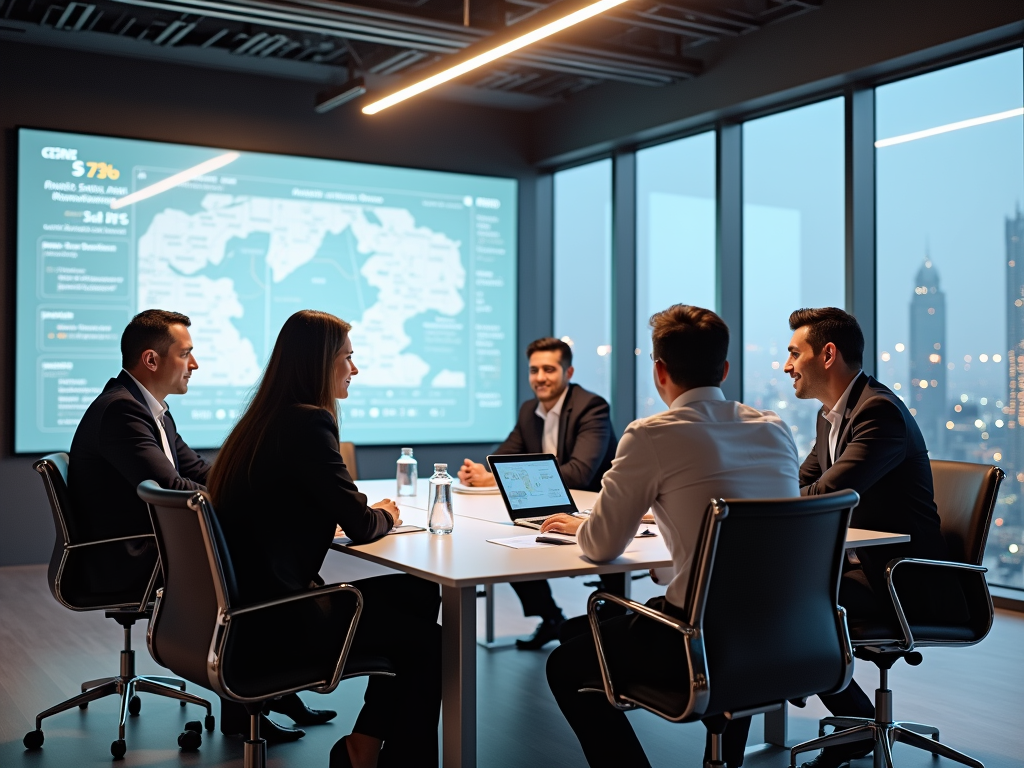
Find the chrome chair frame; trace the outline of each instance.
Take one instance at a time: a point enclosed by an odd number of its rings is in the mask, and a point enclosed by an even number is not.
[[[728,503],[723,499],[712,499],[709,506],[710,518],[704,529],[698,562],[695,566],[690,595],[690,622],[685,622],[634,600],[603,592],[592,593],[588,601],[588,617],[597,652],[603,689],[581,688],[579,693],[603,693],[611,706],[623,711],[641,708],[673,723],[691,722],[705,715],[711,696],[707,659],[702,626],[718,540],[719,525],[729,514]],[[684,710],[677,714],[662,711],[644,702],[616,692],[601,635],[598,607],[603,601],[610,601],[678,632],[683,636],[689,674],[690,697]],[[844,671],[841,681],[833,690],[823,692],[827,695],[844,689],[852,678],[854,661],[853,650],[846,619],[846,610],[837,604],[836,627],[843,646]],[[776,701],[753,707],[723,713],[727,721],[778,710],[787,702]],[[712,733],[712,761],[712,765],[721,765],[721,741],[719,733]],[[851,509],[859,499],[852,491],[851,496]]]
[[[937,727],[914,722],[893,720],[893,694],[888,685],[888,667],[879,665],[879,685],[875,692],[875,719],[835,716],[823,718],[819,721],[819,738],[796,745],[791,751],[791,768],[795,768],[796,754],[826,747],[872,740],[874,768],[895,768],[891,749],[897,741],[974,768],[984,768],[983,763],[940,742],[940,732]],[[981,637],[968,641],[920,641],[915,638],[894,582],[895,569],[903,565],[943,568],[947,570],[978,574],[981,579],[988,570],[985,566],[956,562],[905,557],[891,559],[885,570],[886,584],[893,603],[902,636],[868,641],[855,644],[871,652],[901,654],[912,667],[920,664],[924,659],[915,649],[919,647],[967,647],[979,643],[987,637],[993,623],[994,611],[990,594],[986,588],[989,621]],[[985,519],[983,536],[980,543],[980,552],[984,552],[987,534],[999,487],[1006,474],[995,466],[995,481]],[[825,727],[834,727],[833,733],[825,735]]]
[[[82,682],[80,693],[38,714],[35,719],[35,729],[24,736],[25,748],[36,749],[43,745],[42,721],[51,716],[78,707],[85,710],[90,702],[113,695],[120,698],[118,737],[111,745],[111,754],[120,759],[126,752],[125,733],[128,714],[138,714],[141,704],[137,694],[143,692],[180,700],[181,706],[190,703],[205,707],[208,719],[212,717],[212,705],[203,698],[186,692],[186,682],[176,677],[140,675],[136,672],[135,653],[131,645],[131,629],[136,620],[151,617],[151,598],[160,573],[159,557],[140,601],[87,607],[73,605],[64,595],[62,582],[68,561],[74,552],[118,542],[154,540],[154,534],[143,534],[76,543],[72,543],[59,490],[55,487],[56,475],[66,484],[66,468],[70,460],[66,452],[46,456],[32,465],[42,478],[53,515],[61,549],[60,559],[50,584],[55,599],[66,608],[79,612],[104,610],[106,617],[114,620],[123,627],[123,647],[120,653],[120,667],[118,675]]]

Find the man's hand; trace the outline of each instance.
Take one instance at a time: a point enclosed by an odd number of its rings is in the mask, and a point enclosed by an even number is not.
[[[467,458],[458,471],[458,476],[461,483],[465,486],[478,487],[495,486],[496,484],[494,477],[486,468],[483,464],[477,463],[472,461]]]
[[[580,526],[585,522],[585,519],[578,518],[567,514],[556,514],[546,519],[541,526],[541,532],[546,533],[550,532],[571,535],[575,535]]]
[[[400,511],[395,502],[389,499],[384,499],[370,506],[375,509],[381,509],[389,513],[392,517],[394,521],[393,526],[396,527],[402,524],[402,520],[400,518]]]

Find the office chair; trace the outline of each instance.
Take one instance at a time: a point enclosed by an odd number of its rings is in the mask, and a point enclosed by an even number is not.
[[[339,442],[339,451],[345,464],[351,478],[354,481],[358,480],[357,457],[355,444],[351,442]]]
[[[724,768],[721,737],[729,720],[779,709],[789,700],[844,689],[852,677],[853,659],[844,610],[836,603],[850,515],[860,498],[851,490],[824,495],[780,500],[712,500],[690,576],[687,621],[634,601],[606,593],[590,595],[588,615],[598,654],[604,691],[588,688],[580,691],[603,692],[611,705],[621,710],[643,708],[671,722],[703,721],[712,736],[712,756],[704,768]],[[689,668],[687,684],[670,687],[661,680],[612,679],[609,662],[602,644],[597,608],[602,601],[612,601],[678,632]],[[786,553],[767,562],[765,553]]]
[[[992,625],[994,614],[982,561],[997,493],[1005,474],[997,466],[933,460],[931,464],[936,502],[949,558],[946,562],[899,557],[887,563],[886,576],[898,623],[883,621],[850,621],[850,631],[856,657],[873,663],[879,668],[880,682],[875,694],[875,718],[829,717],[819,721],[819,738],[796,746],[791,751],[791,765],[798,753],[833,745],[874,740],[874,764],[876,768],[893,768],[892,746],[897,741],[975,768],[984,768],[982,763],[939,742],[939,730],[933,726],[893,720],[893,696],[888,687],[888,670],[902,658],[913,667],[924,661],[918,647],[953,647],[975,645],[986,637]],[[907,610],[913,611],[913,604],[899,596],[893,577],[897,570],[913,567],[944,570],[957,575],[966,600],[967,617],[959,622],[920,623],[907,619]],[[828,725],[837,730],[826,736],[825,729]]]
[[[356,587],[345,584],[328,585],[296,594],[246,605],[240,599],[232,561],[211,503],[205,492],[163,490],[154,481],[144,481],[138,488],[139,497],[148,502],[165,581],[158,595],[146,638],[153,658],[187,680],[213,690],[222,698],[243,704],[251,718],[250,738],[244,743],[244,768],[265,768],[267,742],[259,736],[259,716],[267,700],[308,689],[325,694],[335,690],[341,679],[368,674],[393,674],[383,659],[372,657],[347,659],[362,608],[362,595]]]
[[[152,613],[150,601],[159,574],[159,564],[154,550],[152,571],[145,582],[126,583],[118,592],[97,592],[91,582],[90,575],[99,564],[109,565],[127,543],[145,543],[153,539],[152,534],[84,542],[71,507],[66,483],[69,461],[67,453],[54,453],[36,462],[33,467],[42,477],[53,516],[56,534],[48,569],[48,584],[55,599],[66,608],[77,611],[103,611],[123,628],[124,644],[120,657],[119,675],[89,681],[82,684],[81,693],[38,714],[35,722],[36,728],[25,735],[23,742],[27,750],[42,748],[44,736],[41,726],[43,719],[75,707],[85,709],[90,702],[111,695],[120,696],[118,739],[110,745],[113,758],[122,758],[126,753],[125,729],[127,716],[140,714],[141,706],[140,692],[156,694],[205,707],[208,721],[212,723],[210,703],[199,697],[185,692],[185,681],[173,677],[137,675],[135,669],[135,653],[131,646],[131,629],[136,621],[149,619]],[[192,722],[179,737],[179,746],[188,751],[194,749],[198,723]]]

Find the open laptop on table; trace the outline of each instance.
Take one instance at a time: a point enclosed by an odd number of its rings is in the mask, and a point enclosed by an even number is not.
[[[514,524],[538,530],[548,517],[561,513],[575,515],[578,511],[574,501],[560,473],[555,456],[547,454],[488,455],[487,460],[508,512]]]

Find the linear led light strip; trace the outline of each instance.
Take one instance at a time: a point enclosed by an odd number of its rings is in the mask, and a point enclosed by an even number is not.
[[[169,190],[196,178],[221,168],[236,160],[241,156],[239,152],[229,152],[203,162],[193,167],[180,172],[110,203],[110,207],[114,210],[127,206]]]
[[[363,108],[362,113],[371,115],[449,81],[572,26],[602,13],[623,3],[628,0],[600,0],[594,4],[587,6],[483,53],[394,93]]]
[[[1020,116],[1024,116],[1024,107],[948,124],[924,130],[877,141],[874,146],[880,148],[891,146],[967,128]]]

